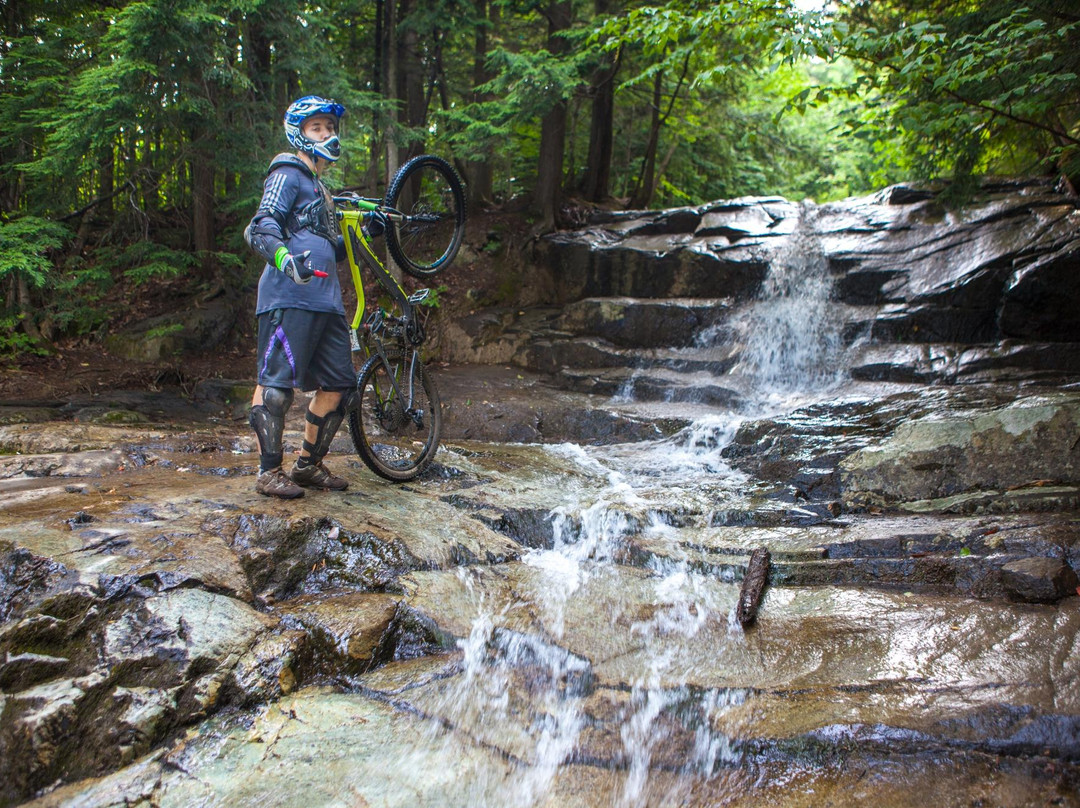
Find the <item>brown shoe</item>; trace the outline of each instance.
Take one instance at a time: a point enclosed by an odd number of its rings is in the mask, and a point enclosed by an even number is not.
[[[255,487],[257,492],[264,495],[287,499],[302,497],[305,491],[297,485],[284,472],[280,467],[260,473],[257,478]]]
[[[292,468],[289,475],[294,483],[303,487],[337,491],[344,490],[348,487],[348,482],[343,478],[333,475],[321,461],[316,465],[300,468],[296,463]]]

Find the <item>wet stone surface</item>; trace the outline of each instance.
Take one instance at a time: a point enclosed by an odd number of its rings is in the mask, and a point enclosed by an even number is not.
[[[445,405],[443,447],[423,477],[398,487],[372,477],[341,433],[327,461],[351,486],[282,503],[254,493],[255,442],[244,421],[249,380],[207,380],[189,398],[120,391],[65,401],[6,402],[0,408],[0,805],[535,806],[1080,806],[1080,367],[1077,363],[1077,204],[1039,181],[987,184],[971,208],[946,214],[929,190],[903,187],[818,208],[774,198],[734,200],[672,211],[604,213],[586,229],[539,241],[527,283],[537,306],[478,312],[440,329],[454,366],[434,368]],[[753,626],[742,631],[734,614],[749,560],[764,548],[772,569]],[[304,417],[297,405],[286,422],[285,452],[299,451]]]
[[[1075,406],[1069,394],[1012,397],[1000,389],[916,396],[898,388],[872,406],[857,394],[761,421],[719,419],[651,441],[591,448],[447,441],[431,471],[406,486],[385,485],[345,454],[331,457],[351,488],[284,503],[254,494],[250,438],[231,427],[150,429],[48,422],[6,437],[24,471],[9,476],[0,510],[0,804],[232,804],[257,800],[277,805],[343,802],[376,805],[666,805],[672,802],[801,805],[803,794],[830,794],[834,805],[905,804],[912,789],[929,789],[941,804],[1076,805],[1080,776],[1080,596],[1061,587],[1080,560],[1080,512],[1044,506],[1077,480],[1065,464],[1053,486],[1035,484],[1017,454],[1015,479],[995,478],[981,506],[958,509],[905,480],[867,504],[845,471],[873,448],[904,464],[901,426],[921,421],[1008,424],[1007,439],[972,441],[985,462],[1024,450],[1024,425],[1054,424]],[[772,554],[772,574],[754,626],[743,633],[731,618],[748,558],[760,546]],[[1053,598],[1018,595],[1017,569],[1038,580],[1037,559],[1057,561]],[[1023,509],[1000,504],[1017,490],[1029,492]],[[1063,441],[1040,432],[1037,450],[1045,453]],[[828,482],[810,485],[813,468]]]

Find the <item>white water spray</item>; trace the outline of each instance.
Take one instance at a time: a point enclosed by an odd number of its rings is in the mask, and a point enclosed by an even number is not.
[[[606,696],[619,703],[614,722],[603,727],[619,745],[613,762],[623,774],[612,804],[624,808],[685,802],[695,780],[710,779],[719,766],[739,761],[738,743],[714,727],[726,725],[723,715],[748,699],[748,691],[693,687],[692,648],[701,643],[740,643],[743,634],[732,622],[735,585],[694,567],[680,543],[711,523],[716,512],[746,508],[746,476],[731,468],[721,454],[745,419],[821,394],[839,379],[842,319],[832,310],[832,281],[822,254],[808,228],[802,226],[774,256],[761,293],[738,322],[714,328],[698,340],[703,348],[734,333],[743,334],[742,360],[733,372],[748,393],[742,412],[716,411],[669,438],[636,445],[589,448],[567,444],[547,449],[607,483],[589,496],[578,490],[551,512],[553,547],[529,552],[522,562],[530,571],[528,597],[511,604],[480,604],[469,638],[460,642],[464,672],[448,698],[446,714],[500,726],[517,739],[513,775],[503,791],[508,807],[547,804],[558,772],[575,755],[590,723],[592,668],[605,660],[571,654],[575,639],[567,636],[569,614],[580,615],[583,598],[605,592],[612,630],[630,614],[631,624],[619,629],[635,660],[624,697]],[[646,579],[619,566],[628,553],[647,553],[649,545],[663,548],[643,565]],[[536,632],[504,629],[506,615],[516,608],[528,613]],[[653,771],[674,766],[680,775],[653,781]],[[668,750],[674,742],[685,752],[673,763]],[[624,604],[618,586],[644,587],[627,596]],[[619,395],[631,396],[633,376]],[[637,613],[643,603],[651,604],[644,615]]]
[[[842,318],[833,299],[834,280],[828,270],[827,262],[809,223],[804,221],[784,245],[771,256],[768,272],[758,297],[745,314],[742,325],[746,338],[741,370],[751,382],[751,404],[778,403],[792,394],[817,392],[833,386],[840,381],[842,372]]]

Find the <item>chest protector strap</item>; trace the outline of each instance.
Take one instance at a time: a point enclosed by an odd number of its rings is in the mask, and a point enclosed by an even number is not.
[[[291,166],[299,168],[310,177],[316,178],[309,166],[300,158],[296,154],[287,153],[280,153],[274,157],[267,170],[267,176],[276,169],[283,166]]]
[[[280,167],[290,166],[299,168],[316,183],[317,198],[301,208],[290,213],[287,218],[287,230],[293,232],[306,229],[335,243],[339,232],[335,214],[327,199],[328,195],[317,177],[303,160],[294,154],[280,153],[273,159],[268,169],[267,174]]]

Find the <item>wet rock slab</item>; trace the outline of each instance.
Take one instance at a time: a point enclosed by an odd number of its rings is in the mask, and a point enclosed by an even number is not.
[[[910,789],[931,789],[944,803],[981,798],[990,782],[1006,805],[1015,793],[1075,805],[1079,599],[1029,605],[1009,600],[1003,569],[1034,556],[1077,563],[1076,513],[839,512],[778,496],[776,483],[724,467],[720,422],[712,428],[628,446],[513,446],[449,439],[428,474],[406,486],[387,486],[345,456],[331,459],[351,488],[284,504],[253,493],[251,441],[223,427],[199,431],[130,427],[119,450],[79,424],[49,426],[48,439],[18,432],[19,451],[47,447],[70,460],[11,476],[0,512],[0,802],[14,804],[40,795],[39,804],[309,804],[314,801],[391,805],[579,805],[702,802],[801,804],[800,789],[833,796],[835,804],[901,804]],[[829,424],[843,408],[797,414],[784,426],[786,439],[823,441],[833,464],[861,448],[886,442],[915,407],[942,406],[910,397],[887,404],[877,417],[856,406],[860,427]],[[750,551],[767,546],[775,570],[753,631],[742,634],[730,620]],[[126,468],[79,464],[80,455],[120,450]],[[761,424],[742,433],[758,442],[778,433]],[[696,473],[674,473],[696,451]],[[977,405],[989,413],[1008,403],[995,398]]]
[[[393,595],[396,578],[409,569],[452,565],[464,559],[502,559],[518,556],[520,546],[452,506],[424,498],[425,512],[416,512],[417,496],[402,488],[384,487],[389,496],[370,504],[362,485],[328,503],[311,498],[315,513],[254,495],[251,475],[242,471],[252,457],[185,452],[181,444],[166,448],[154,434],[153,445],[137,447],[142,466],[59,486],[41,486],[5,499],[0,518],[0,640],[0,744],[4,803],[17,801],[56,781],[98,774],[141,755],[171,733],[225,707],[278,699],[305,678],[338,677],[354,669],[439,648],[439,637],[426,635],[422,619],[398,609]],[[343,591],[383,598],[372,611],[358,609],[352,593],[328,609],[318,596]],[[218,474],[222,463],[240,463],[239,474]]]
[[[516,630],[529,622],[528,599],[493,620],[481,644],[462,642],[464,652],[393,663],[357,679],[359,694],[307,688],[266,707],[221,716],[192,731],[157,756],[106,778],[59,790],[36,804],[61,805],[72,799],[117,800],[141,797],[162,805],[259,801],[295,806],[313,798],[385,804],[458,805],[484,804],[607,805],[614,794],[643,806],[709,799],[745,804],[802,805],[803,788],[844,807],[873,798],[890,805],[908,805],[904,791],[914,788],[945,804],[984,797],[996,805],[1026,805],[1034,798],[1058,805],[1076,805],[1075,704],[1054,697],[1069,692],[1069,681],[1054,681],[1054,672],[1075,642],[1077,620],[1048,607],[1025,617],[1020,607],[992,606],[973,614],[936,598],[912,605],[886,597],[861,606],[853,593],[788,592],[786,614],[752,637],[702,619],[694,638],[707,650],[722,649],[722,658],[693,664],[691,682],[637,682],[624,652],[643,654],[650,638],[634,627],[676,606],[676,588],[631,570],[592,580],[570,597],[564,617],[576,623],[579,610],[604,611],[615,600],[628,615],[641,587],[661,594],[660,601],[607,629],[625,638],[602,649],[567,635],[561,643],[543,642]],[[523,581],[540,573],[520,568],[471,576],[472,603],[498,607],[503,589],[519,597],[537,588]],[[1011,643],[1026,645],[1024,632],[1047,619],[1061,642],[1022,669],[1003,663]],[[760,677],[758,687],[730,686],[746,674],[744,665],[781,667],[794,646],[803,648],[794,678]],[[556,768],[544,757],[545,743],[565,750],[571,761]],[[467,657],[479,648],[485,667],[472,670]],[[888,640],[881,640],[881,620],[889,623]],[[683,661],[677,659],[668,672],[674,678]]]
[[[902,423],[887,440],[849,455],[841,464],[845,496],[851,503],[925,500],[938,499],[971,490],[992,490],[1013,489],[1036,482],[1064,484],[1080,482],[1080,395],[1072,392],[1021,397],[1004,407],[969,413],[958,412],[935,414]]]

